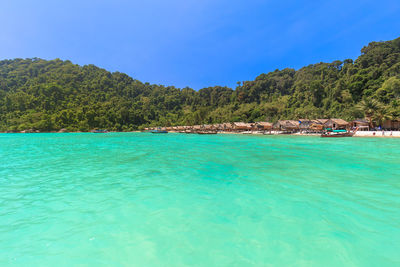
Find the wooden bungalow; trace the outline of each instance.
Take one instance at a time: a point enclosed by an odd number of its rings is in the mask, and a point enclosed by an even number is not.
[[[195,125],[191,127],[193,128],[192,129],[196,131],[201,130],[202,129],[202,125]]]
[[[315,122],[313,123],[318,123],[323,125],[329,120],[327,119],[317,119],[313,120]]]
[[[205,130],[209,130],[207,131],[211,130],[215,130],[215,129],[214,125],[203,125],[203,129]]]
[[[324,128],[324,124],[320,120],[314,119],[316,120],[312,120],[312,122],[309,128],[309,131],[312,132],[322,132]]]
[[[253,125],[250,123],[239,122],[235,122],[231,124],[233,125],[232,126],[235,131],[251,131],[253,129]]]
[[[382,127],[384,130],[399,131],[400,129],[400,117],[399,119],[387,120],[383,122]]]
[[[222,131],[229,132],[233,131],[233,127],[232,123],[221,123],[221,125],[220,123],[218,127],[220,128],[218,130]]]
[[[225,130],[226,131],[228,131],[229,132],[234,130],[233,123],[223,123]]]
[[[183,126],[184,130],[181,132],[188,133],[192,133],[193,131],[193,126]]]
[[[259,131],[271,131],[273,127],[273,124],[269,122],[256,122],[255,125],[255,129],[257,129]]]
[[[346,121],[342,119],[328,119],[324,124],[324,128],[339,129],[347,129],[349,126],[349,122]]]
[[[290,132],[295,132],[299,130],[300,129],[299,126],[300,125],[299,121],[293,120],[281,120],[274,124],[274,128],[281,131]]]
[[[214,130],[219,131],[221,131],[223,127],[222,128],[222,124],[217,124],[219,123],[215,124],[212,125]]]
[[[369,131],[370,128],[369,121],[364,119],[358,119],[351,122],[350,123],[350,127],[354,129],[357,128],[358,128],[358,131]]]
[[[327,119],[311,119],[313,120],[309,120],[308,124],[309,124],[307,132],[314,133],[318,133],[323,132],[324,128],[324,123],[329,120]]]
[[[314,125],[314,121],[313,120],[305,119],[299,119],[299,128],[301,132],[306,132],[310,131],[310,128],[313,123]]]

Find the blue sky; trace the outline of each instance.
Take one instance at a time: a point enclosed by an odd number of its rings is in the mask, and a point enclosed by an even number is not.
[[[119,71],[145,82],[183,87],[188,86],[196,89],[217,85],[235,87],[237,81],[252,80],[260,74],[287,67],[298,68],[312,63],[333,61],[337,59],[356,58],[360,53],[360,49],[371,41],[388,40],[400,37],[400,0],[297,1],[283,0],[279,1],[257,0],[238,1],[232,0],[85,0],[35,0],[0,0],[0,59],[36,57],[47,59],[68,59],[77,64],[93,64],[111,71]]]

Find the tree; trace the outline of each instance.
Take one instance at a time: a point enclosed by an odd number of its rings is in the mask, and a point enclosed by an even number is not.
[[[382,107],[377,109],[373,115],[372,119],[378,124],[376,125],[382,126],[383,122],[387,120],[392,120],[393,118],[393,111],[389,109],[391,108],[385,107],[384,106]]]
[[[375,99],[368,98],[364,98],[359,104],[358,102],[357,108],[364,113],[365,116],[368,120],[371,128],[373,128],[373,126],[372,122],[378,110],[380,110],[383,108],[381,103],[380,103]]]

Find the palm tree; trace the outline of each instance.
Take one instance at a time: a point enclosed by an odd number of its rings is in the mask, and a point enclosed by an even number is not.
[[[391,110],[387,107],[383,107],[379,109],[374,113],[373,120],[377,122],[380,125],[378,126],[382,126],[383,122],[388,120],[392,120],[393,118],[393,114],[392,110]]]
[[[372,122],[375,115],[378,111],[382,109],[382,104],[375,99],[365,98],[361,101],[361,102],[357,104],[357,108],[364,113],[366,119],[368,119],[370,128],[373,128],[373,126]]]

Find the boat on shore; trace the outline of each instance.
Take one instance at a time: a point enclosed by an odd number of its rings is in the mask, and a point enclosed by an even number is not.
[[[325,132],[321,134],[321,137],[351,137],[356,133],[357,129],[352,132],[347,130],[341,129],[335,130],[331,130],[333,129],[328,128]]]
[[[150,133],[157,134],[164,134],[169,132],[165,130],[153,130],[149,132],[152,132]]]
[[[97,130],[93,130],[90,132],[95,133],[108,133],[108,130],[104,129],[95,129]]]

